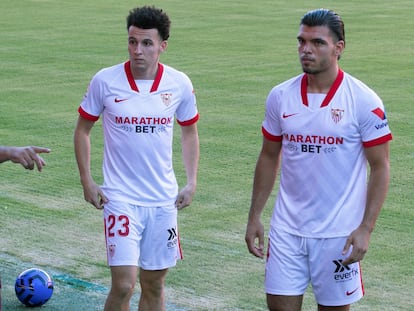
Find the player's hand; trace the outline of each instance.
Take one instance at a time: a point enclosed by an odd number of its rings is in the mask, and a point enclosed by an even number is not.
[[[178,210],[182,209],[190,205],[195,192],[195,186],[194,186],[187,184],[179,193],[176,200],[175,204]]]
[[[28,169],[33,170],[35,165],[40,172],[46,163],[40,155],[39,157],[39,153],[49,153],[51,149],[41,147],[33,146],[27,146],[25,147],[13,147],[10,156],[10,160],[15,163],[20,163],[24,168]]]
[[[108,201],[107,197],[105,196],[103,192],[100,188],[95,182],[91,181],[87,182],[89,183],[83,183],[84,197],[85,201],[86,201],[93,205],[97,209],[101,210],[105,207],[104,206]]]
[[[352,246],[352,250],[350,254],[347,258],[343,260],[342,264],[345,265],[361,261],[364,257],[368,249],[371,233],[369,229],[363,226],[359,226],[356,230],[353,231],[347,239],[342,254],[345,255],[347,254]]]
[[[260,258],[264,258],[264,229],[263,225],[260,220],[260,219],[255,220],[251,220],[249,219],[246,230],[245,239],[249,252],[255,256]]]

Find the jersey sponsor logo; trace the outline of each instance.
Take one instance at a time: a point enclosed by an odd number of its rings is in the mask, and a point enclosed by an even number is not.
[[[339,260],[333,260],[333,262],[336,266],[335,273],[342,272],[344,272],[346,270],[351,270],[351,268],[347,265],[345,265],[343,264],[341,259]]]
[[[289,150],[295,152],[299,150],[302,152],[311,153],[319,153],[323,152],[329,154],[335,152],[337,149],[336,145],[342,145],[344,141],[343,137],[326,136],[314,135],[288,134],[284,134],[283,139],[289,142],[287,145]],[[298,142],[300,145],[300,150],[296,145]]]
[[[359,277],[359,271],[349,265],[344,265],[342,259],[337,259],[339,260],[335,260],[331,261],[335,264],[335,269],[333,274],[334,276],[333,277],[336,282],[345,282],[351,280],[355,277]]]
[[[385,120],[386,119],[386,115],[384,111],[380,108],[375,108],[377,109],[372,110],[373,113],[378,116],[381,120]]]
[[[144,117],[130,116],[132,117],[124,116],[126,117],[120,116],[115,116],[115,123],[118,124],[122,124],[143,125],[162,125],[171,124],[173,118],[169,117]]]
[[[168,248],[173,248],[177,246],[178,242],[178,234],[176,228],[171,228],[167,230],[167,231],[169,235],[167,245]]]
[[[331,109],[331,114],[332,120],[336,123],[340,122],[343,116],[344,112],[344,110],[342,109]]]
[[[172,228],[167,230],[169,234],[168,241],[169,239],[169,241],[174,239],[178,237],[177,233],[175,228]]]
[[[117,98],[117,97],[114,99],[115,103],[119,103],[129,100],[125,98]]]
[[[385,112],[380,108],[377,108],[371,111],[382,120],[386,122],[380,123],[382,124],[375,125],[375,127],[378,131],[379,130],[385,127],[388,127],[388,122],[386,121],[387,119]]]
[[[379,130],[383,128],[388,126],[388,122],[386,122],[376,125],[375,126],[376,129]]]
[[[283,113],[282,118],[286,119],[287,118],[297,115],[299,113],[291,113],[289,114]]]
[[[285,139],[290,142],[304,143],[317,144],[338,145],[342,145],[344,141],[343,137],[328,136],[312,135],[290,134],[284,134],[284,139]]]
[[[115,116],[114,120],[117,125],[119,129],[121,129],[126,132],[134,132],[138,134],[150,134],[157,133],[166,132],[167,126],[173,123],[173,117],[149,117],[127,116]]]
[[[160,94],[162,101],[164,104],[164,105],[168,107],[171,104],[172,100],[172,95],[174,94],[170,93],[163,93],[161,94]]]

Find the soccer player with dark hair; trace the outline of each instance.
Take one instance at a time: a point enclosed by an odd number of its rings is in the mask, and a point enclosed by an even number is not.
[[[364,294],[360,263],[368,249],[370,238],[388,189],[389,179],[389,142],[392,138],[382,101],[369,87],[341,69],[338,62],[345,48],[345,37],[344,24],[340,16],[331,10],[318,9],[303,15],[297,37],[299,58],[303,73],[274,87],[267,96],[265,117],[262,124],[263,142],[256,166],[251,204],[245,238],[249,251],[257,257],[264,257],[264,229],[260,219],[263,210],[273,188],[280,164],[280,184],[270,225],[266,264],[265,281],[268,309],[274,311],[300,311],[305,290],[311,284],[320,311],[334,310],[345,311]]]
[[[74,136],[75,152],[85,199],[98,209],[103,209],[108,263],[111,269],[112,283],[105,305],[105,310],[129,310],[130,300],[136,284],[138,273],[141,290],[139,309],[152,311],[165,310],[164,285],[168,269],[174,266],[182,256],[177,225],[177,211],[190,204],[196,189],[199,154],[199,143],[197,123],[199,117],[193,85],[187,75],[160,62],[160,55],[166,50],[170,28],[170,19],[164,11],[158,8],[145,6],[131,10],[127,18],[129,60],[100,71],[92,78],[88,90],[79,107],[79,117]],[[91,175],[90,164],[91,143],[90,138],[91,129],[101,115],[103,120],[104,149],[103,172],[104,181],[102,186],[98,186]],[[172,163],[173,126],[176,121],[180,125],[182,152],[187,181],[186,185],[179,191]]]

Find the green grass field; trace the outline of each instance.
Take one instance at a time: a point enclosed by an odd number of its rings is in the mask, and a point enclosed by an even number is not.
[[[161,61],[188,73],[196,89],[201,118],[199,124],[201,151],[198,191],[191,207],[180,212],[179,221],[185,259],[169,272],[167,284],[167,301],[179,310],[266,310],[263,290],[264,262],[252,257],[245,248],[244,233],[249,205],[253,172],[262,139],[260,130],[266,96],[274,85],[301,72],[295,47],[300,16],[310,9],[324,7],[333,9],[342,15],[346,26],[347,45],[341,63],[343,69],[370,85],[384,101],[394,138],[391,151],[392,176],[389,194],[371,241],[370,249],[363,262],[366,296],[352,310],[414,310],[413,287],[414,180],[413,103],[414,44],[412,38],[414,4],[413,0],[373,1],[278,1],[266,0],[250,1],[156,0],[150,3],[165,9],[172,19],[172,31],[168,49]],[[128,58],[125,19],[129,9],[146,3],[142,1],[88,0],[0,0],[0,41],[0,145],[37,145],[51,147],[52,153],[44,156],[47,166],[42,173],[27,171],[12,163],[0,164],[0,271],[3,281],[3,310],[20,310],[13,287],[19,269],[34,266],[93,285],[78,289],[57,278],[56,292],[44,310],[100,310],[110,281],[105,255],[101,213],[84,202],[74,157],[72,140],[78,106],[90,79],[100,68],[124,61]],[[102,138],[99,121],[93,132],[92,168],[97,182],[101,181]],[[177,142],[175,167],[180,181],[185,181]],[[310,291],[304,300],[304,310],[316,310]],[[267,230],[274,195],[264,214],[263,220]],[[93,298],[81,300],[75,307],[73,301],[86,295]],[[135,298],[132,310],[138,305]]]

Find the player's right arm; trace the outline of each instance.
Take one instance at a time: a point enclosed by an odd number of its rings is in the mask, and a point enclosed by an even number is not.
[[[251,203],[246,231],[245,239],[249,252],[255,256],[260,258],[264,258],[264,229],[260,218],[266,203],[272,191],[275,181],[279,165],[282,143],[278,141],[274,141],[264,137],[261,151],[259,155],[255,170]]]
[[[77,124],[75,129],[74,136],[74,142],[75,154],[78,166],[80,176],[80,180],[83,188],[84,194],[84,199],[93,205],[98,209],[103,209],[103,204],[107,202],[107,199],[104,195],[102,191],[92,178],[90,167],[90,151],[91,147],[90,140],[90,133],[94,124],[94,121],[91,121],[79,116]]]

